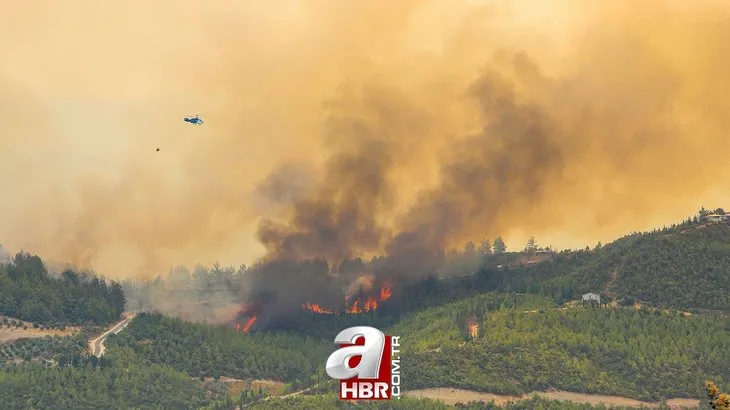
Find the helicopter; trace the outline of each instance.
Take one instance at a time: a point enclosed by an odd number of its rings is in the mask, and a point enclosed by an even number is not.
[[[193,116],[190,116],[184,117],[184,121],[187,122],[197,125],[201,125],[205,122],[199,117],[200,116],[196,114],[193,118]]]

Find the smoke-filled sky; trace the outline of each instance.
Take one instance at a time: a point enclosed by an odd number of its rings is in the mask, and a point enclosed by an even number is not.
[[[521,247],[527,235],[557,247],[579,247],[686,217],[702,205],[721,206],[727,204],[730,89],[730,5],[725,1],[694,0],[599,1],[564,0],[240,1],[131,1],[116,4],[87,0],[59,2],[15,2],[4,7],[0,19],[3,53],[0,62],[0,193],[0,243],[14,251],[23,248],[45,258],[88,266],[110,277],[155,275],[177,264],[251,262],[266,253],[297,258],[319,255],[335,259],[364,253],[397,252],[399,248],[460,246],[466,240],[503,235],[512,247]],[[182,121],[181,117],[198,113],[208,122],[198,128]]]

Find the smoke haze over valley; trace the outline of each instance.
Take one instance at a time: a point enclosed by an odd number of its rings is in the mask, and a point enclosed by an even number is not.
[[[627,1],[591,3],[571,0],[536,1],[377,1],[346,4],[334,1],[215,2],[182,8],[179,2],[128,3],[123,7],[78,0],[41,8],[22,3],[9,5],[0,18],[0,34],[7,40],[0,72],[0,106],[4,127],[0,137],[0,172],[4,175],[0,211],[0,243],[14,251],[22,249],[98,271],[109,277],[151,278],[179,264],[277,262],[322,258],[335,263],[347,258],[389,255],[390,271],[402,276],[421,271],[435,251],[501,235],[517,247],[530,234],[555,247],[579,247],[686,217],[704,203],[724,203],[730,179],[726,167],[730,59],[724,49],[730,37],[730,6],[723,2]],[[181,117],[198,112],[207,122],[192,128]]]

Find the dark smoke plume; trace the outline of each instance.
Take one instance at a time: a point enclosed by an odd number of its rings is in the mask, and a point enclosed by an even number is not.
[[[461,247],[465,241],[504,236],[512,249],[532,235],[558,248],[578,247],[681,219],[704,204],[728,201],[730,175],[726,171],[730,102],[730,59],[725,52],[730,34],[730,7],[727,2],[662,0],[599,2],[572,0],[423,0],[347,2],[323,0],[307,2],[218,2],[193,10],[162,0],[141,15],[105,3],[81,1],[38,9],[17,1],[0,15],[0,36],[23,40],[6,44],[0,74],[0,111],[8,116],[0,138],[3,200],[0,204],[0,240],[10,251],[24,250],[118,278],[150,279],[173,266],[261,261],[243,281],[221,295],[245,300],[266,293],[275,306],[289,309],[314,296],[322,303],[339,299],[366,272],[397,283],[438,269],[448,248]],[[198,110],[208,122],[192,129],[181,118]],[[374,265],[354,261],[384,254]],[[316,259],[306,270],[296,263]]]
[[[259,227],[259,238],[269,251],[268,260],[300,261],[320,257],[338,266],[345,259],[381,252],[387,256],[387,264],[376,272],[381,280],[402,281],[436,271],[443,259],[443,252],[449,245],[464,239],[463,233],[476,224],[486,232],[491,232],[502,212],[531,212],[542,199],[544,187],[563,174],[564,154],[561,145],[564,141],[548,112],[535,102],[521,101],[515,89],[515,81],[545,88],[547,82],[523,53],[509,57],[501,56],[513,71],[514,81],[490,68],[484,71],[465,93],[477,103],[482,124],[479,130],[455,143],[439,158],[441,182],[433,188],[420,192],[415,203],[398,221],[395,229],[385,227],[378,218],[390,204],[394,187],[390,179],[394,162],[407,153],[398,141],[400,135],[390,135],[382,128],[394,115],[388,115],[386,106],[366,107],[374,110],[379,108],[386,113],[371,123],[330,118],[337,126],[328,129],[327,142],[337,136],[350,142],[349,149],[333,153],[323,183],[313,196],[292,202],[293,214],[287,224],[264,220]],[[316,299],[322,293],[318,286],[309,285],[310,277],[291,271],[292,277],[298,277],[295,287],[285,287],[280,275],[271,276],[259,271],[253,289],[265,288],[267,283],[275,283],[280,291],[287,292],[294,289]],[[327,275],[327,269],[321,269],[317,275]]]

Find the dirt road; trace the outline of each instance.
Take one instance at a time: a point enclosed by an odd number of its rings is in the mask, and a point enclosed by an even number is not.
[[[105,349],[104,342],[111,333],[116,334],[123,330],[135,316],[134,314],[130,314],[129,316],[114,325],[108,330],[101,335],[94,339],[89,342],[89,349],[92,354],[97,357],[101,357],[104,353]]]
[[[552,400],[570,401],[570,402],[596,405],[602,403],[607,405],[636,407],[643,406],[654,408],[658,407],[658,403],[651,403],[623,397],[615,396],[585,394],[560,391],[540,392],[535,392],[522,396],[506,396],[460,389],[444,388],[430,388],[403,392],[404,395],[441,401],[448,405],[454,405],[459,402],[464,403],[471,401],[482,401],[486,402],[493,401],[498,405],[503,405],[510,401],[526,400],[535,395]],[[671,409],[696,409],[699,405],[701,400],[685,398],[669,399],[668,404]]]

